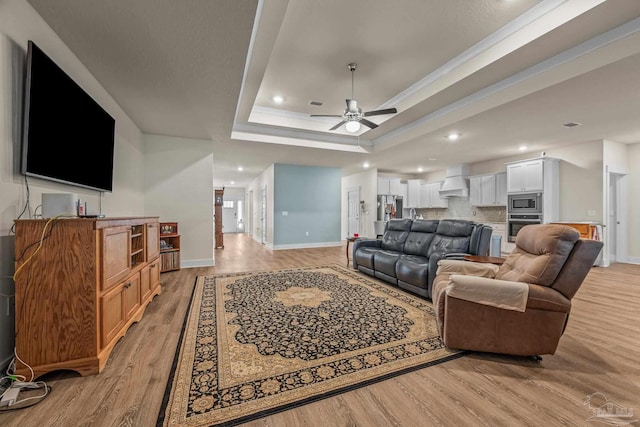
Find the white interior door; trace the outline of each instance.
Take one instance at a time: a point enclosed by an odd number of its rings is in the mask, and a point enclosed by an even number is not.
[[[354,189],[348,190],[347,196],[348,214],[348,224],[347,235],[352,236],[356,233],[360,233],[360,191],[358,187]]]
[[[610,262],[628,262],[627,256],[628,232],[628,219],[627,215],[628,209],[628,201],[623,195],[628,193],[628,174],[609,173],[607,228],[606,232],[608,239],[606,243],[608,246],[607,251]]]
[[[238,205],[237,200],[225,200],[223,206],[222,211],[222,215],[223,233],[237,233],[237,213]]]
[[[267,196],[266,187],[264,187],[261,192],[261,216],[260,214],[261,244],[265,244],[267,240],[266,224],[267,206]]]

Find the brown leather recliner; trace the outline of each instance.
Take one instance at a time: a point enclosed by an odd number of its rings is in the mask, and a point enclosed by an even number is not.
[[[571,308],[571,300],[581,285],[597,257],[603,245],[600,241],[580,239],[579,233],[571,227],[554,224],[542,224],[523,227],[516,237],[516,248],[500,267],[490,264],[448,260],[440,261],[434,284],[433,300],[440,336],[448,348],[526,356],[536,356],[555,353],[559,340],[565,329]]]

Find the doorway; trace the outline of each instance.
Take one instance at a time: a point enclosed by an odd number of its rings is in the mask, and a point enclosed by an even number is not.
[[[260,228],[261,244],[265,244],[267,240],[266,224],[267,206],[267,190],[266,185],[261,191],[261,197],[260,220]]]
[[[224,199],[223,203],[222,216],[222,224],[223,230],[225,234],[230,233],[234,233],[238,232],[237,222],[238,214],[238,201],[233,199],[229,200]]]
[[[360,233],[360,191],[359,187],[357,188],[349,189],[347,193],[348,218],[347,233],[347,237],[353,236]]]
[[[605,249],[603,252],[604,263],[606,267],[611,262],[627,262],[627,225],[628,223],[626,215],[627,209],[627,200],[621,195],[626,194],[627,178],[627,174],[623,174],[608,172],[607,201],[604,217],[605,223]]]

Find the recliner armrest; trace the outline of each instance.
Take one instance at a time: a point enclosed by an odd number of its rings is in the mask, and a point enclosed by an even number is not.
[[[461,275],[454,274],[450,276],[446,289],[447,296],[456,298],[480,304],[496,307],[502,309],[524,312],[526,310],[529,291],[529,284],[522,282],[517,282],[493,279],[484,277]]]
[[[458,274],[494,278],[500,266],[494,264],[465,261],[456,259],[449,259],[445,258],[440,260],[437,265],[438,265],[436,275],[445,274]]]

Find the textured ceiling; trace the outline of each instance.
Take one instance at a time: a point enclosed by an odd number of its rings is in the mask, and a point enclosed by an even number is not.
[[[442,169],[453,163],[478,161],[518,154],[517,145],[526,144],[536,153],[551,147],[599,139],[631,143],[640,142],[640,78],[640,0],[446,0],[322,0],[268,0],[191,0],[179,2],[172,0],[28,0],[144,133],[213,140],[214,152],[214,185],[243,186],[273,162],[343,167],[345,174],[357,172],[365,160],[382,171],[414,174],[418,165],[430,170]],[[333,133],[327,130],[341,119],[310,119],[309,114],[341,114],[352,91],[348,62],[359,63],[354,75],[356,99],[364,110],[397,106],[399,114],[372,118],[380,126],[374,130],[363,129],[358,138],[340,128]],[[456,144],[448,144],[443,137],[453,129],[463,134]],[[584,125],[568,130],[560,124],[574,120]],[[283,104],[273,104],[272,95],[284,96]],[[308,105],[311,100],[325,102],[320,108]]]

